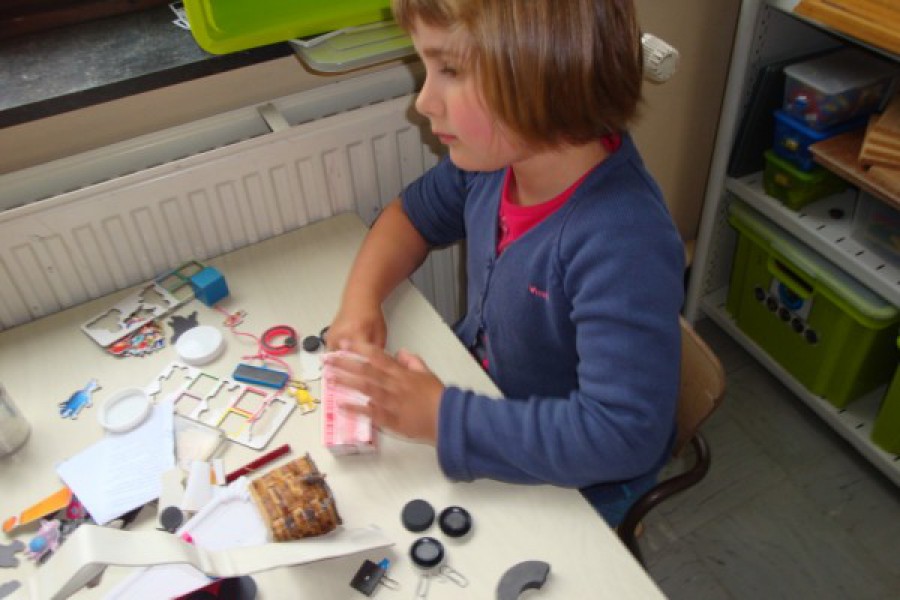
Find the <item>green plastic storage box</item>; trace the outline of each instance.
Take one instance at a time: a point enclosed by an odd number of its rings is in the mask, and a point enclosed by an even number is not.
[[[333,1],[313,0],[183,0],[193,37],[204,50],[216,54],[224,54],[349,27],[391,19],[390,0],[339,0]]]
[[[742,202],[735,200],[730,205],[729,222],[739,232],[726,307],[736,321],[738,327],[814,394],[840,408],[890,380],[898,362],[896,339],[900,314],[896,308],[793,238],[789,234]]]
[[[845,181],[824,167],[816,165],[810,171],[804,171],[789,161],[779,156],[773,150],[768,150],[764,153],[765,163],[763,178],[764,188],[767,194],[778,199],[791,209],[798,210],[808,203],[842,191],[848,186]]]
[[[900,455],[900,366],[898,366],[875,420],[871,436],[873,442],[886,451],[891,453]],[[900,347],[900,337],[897,341]]]

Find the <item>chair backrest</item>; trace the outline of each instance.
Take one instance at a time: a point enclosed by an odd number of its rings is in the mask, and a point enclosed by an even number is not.
[[[677,456],[698,430],[701,425],[721,403],[725,392],[725,372],[718,358],[684,317],[679,317],[682,335],[681,350],[681,377],[677,416],[677,435],[673,453]]]

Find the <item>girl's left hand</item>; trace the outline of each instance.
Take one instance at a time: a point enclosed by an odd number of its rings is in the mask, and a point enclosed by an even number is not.
[[[369,404],[361,406],[345,406],[346,410],[369,416],[375,426],[389,430],[410,438],[436,444],[439,408],[444,385],[428,368],[421,358],[402,349],[393,357],[379,347],[360,341],[343,340],[338,342],[338,347],[363,359],[333,354],[326,356],[325,361],[335,368],[335,383],[360,391],[370,398]]]

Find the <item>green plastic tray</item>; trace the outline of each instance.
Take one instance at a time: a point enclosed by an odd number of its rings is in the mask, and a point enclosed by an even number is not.
[[[323,40],[328,34],[307,40],[299,40],[293,39],[289,41],[295,51],[311,69],[324,72],[339,72],[398,58],[414,55],[415,51],[410,37],[394,21],[388,21],[343,29],[341,34]]]
[[[183,0],[193,36],[201,48],[213,54],[224,54],[322,33],[348,27],[391,19],[390,0],[187,0]]]

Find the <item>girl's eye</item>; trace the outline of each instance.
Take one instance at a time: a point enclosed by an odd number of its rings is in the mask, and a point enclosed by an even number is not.
[[[456,68],[449,65],[445,65],[441,67],[440,72],[443,75],[453,77],[457,76],[458,73]]]

